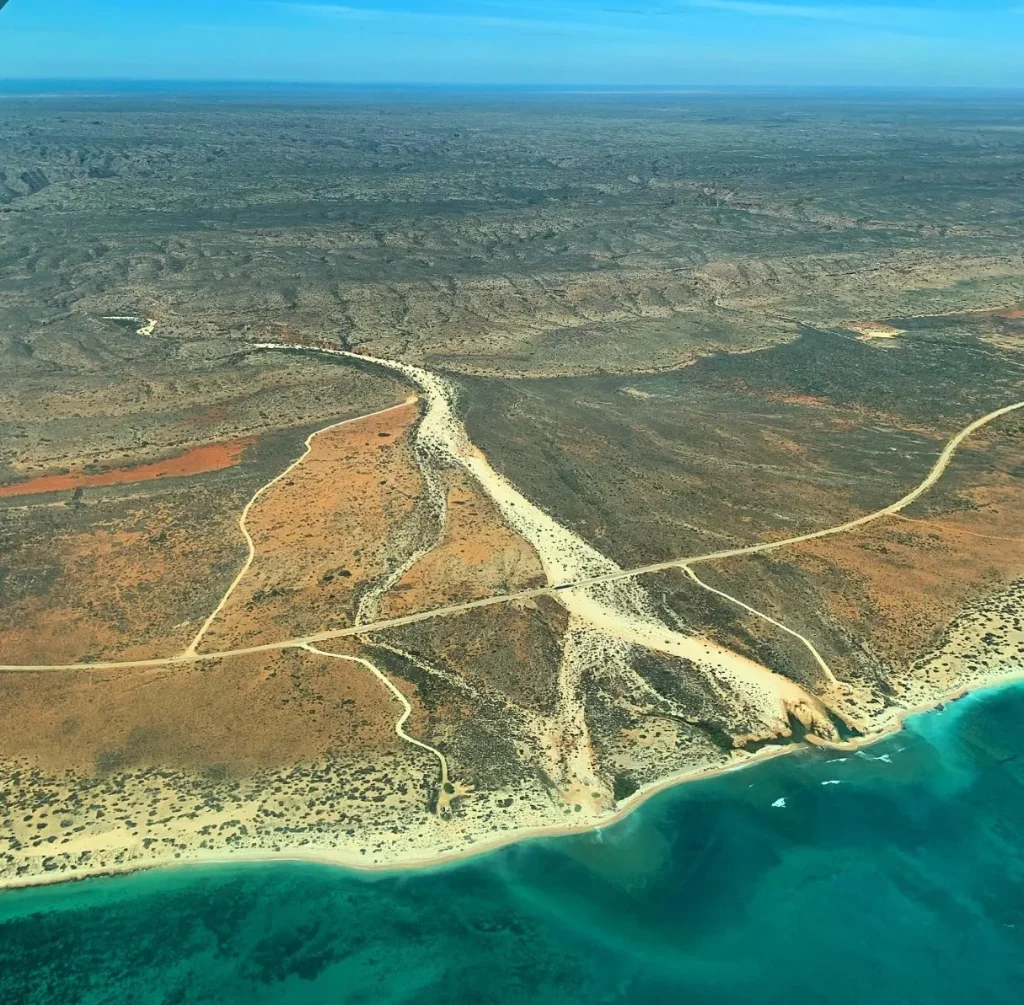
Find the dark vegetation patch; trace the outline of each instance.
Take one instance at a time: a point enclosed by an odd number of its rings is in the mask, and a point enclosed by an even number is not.
[[[464,411],[471,437],[519,489],[624,566],[713,551],[830,526],[880,508],[900,498],[924,477],[954,429],[1020,395],[1018,372],[1004,361],[961,341],[956,345],[911,343],[881,349],[838,333],[808,332],[794,342],[753,353],[717,354],[679,372],[643,377],[591,377],[509,381],[462,378]]]

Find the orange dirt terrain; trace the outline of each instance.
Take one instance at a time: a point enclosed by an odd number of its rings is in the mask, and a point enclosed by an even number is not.
[[[545,583],[543,569],[539,558],[531,545],[506,527],[496,508],[464,472],[456,470],[447,474],[447,521],[443,536],[436,546],[418,560],[383,599],[380,613],[383,618],[398,617],[413,612],[520,590]]]
[[[228,442],[198,447],[166,460],[96,473],[76,472],[65,474],[41,476],[24,481],[0,487],[0,498],[12,497],[143,482],[161,478],[183,477],[221,470],[238,464],[246,448],[255,442],[254,438],[247,437]]]
[[[170,668],[48,673],[0,673],[0,758],[25,759],[49,772],[71,769],[86,776],[151,767],[202,774],[212,771],[231,777],[246,777],[257,771],[311,762],[331,751],[345,752],[399,750],[393,724],[401,708],[372,675],[359,665],[295,649]]]
[[[876,659],[886,676],[905,676],[914,661],[934,647],[949,624],[966,608],[996,597],[1024,574],[1024,481],[1019,474],[1022,458],[1015,427],[1008,426],[989,435],[989,443],[955,459],[932,496],[926,496],[903,512],[852,532],[805,542],[765,557],[732,559],[699,568],[709,571],[713,584],[808,635],[828,654],[834,670],[841,677]]]
[[[214,486],[201,483],[126,499],[101,500],[86,506],[39,506],[0,511],[3,552],[3,602],[0,606],[0,664],[37,664],[158,657],[180,651],[217,599],[210,587],[230,575],[244,556],[237,532],[237,514],[251,490],[244,481]]]
[[[830,608],[842,623],[855,628],[854,636],[866,640],[874,652],[887,659],[904,665],[921,655],[936,642],[940,632],[966,607],[981,597],[1003,590],[1024,573],[1024,539],[1008,537],[1024,518],[1024,494],[1015,499],[1016,520],[992,521],[981,536],[948,519],[942,525],[891,519],[874,528],[842,538],[824,539],[798,546],[795,564],[818,574],[819,581],[843,585],[826,588]]]
[[[414,551],[421,529],[418,525],[424,488],[414,454],[413,437],[419,410],[414,401],[389,411],[330,428],[312,437],[309,453],[292,470],[267,488],[251,507],[245,523],[256,548],[253,561],[202,640],[199,651],[211,651],[260,644],[352,624],[359,589],[399,565],[403,556]]]

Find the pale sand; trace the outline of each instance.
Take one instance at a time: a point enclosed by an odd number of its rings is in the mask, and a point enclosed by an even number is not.
[[[821,701],[800,686],[766,667],[709,640],[681,634],[663,622],[643,588],[613,562],[520,493],[511,482],[492,467],[484,454],[472,443],[456,412],[456,389],[444,377],[411,364],[338,350],[317,350],[329,354],[373,363],[401,374],[418,387],[427,405],[416,439],[423,457],[445,458],[466,469],[495,504],[510,528],[532,545],[540,558],[550,587],[565,583],[580,583],[581,588],[555,593],[554,597],[582,627],[587,626],[597,633],[693,662],[707,677],[731,683],[735,694],[742,696],[743,710],[757,718],[769,735],[785,731],[789,713],[794,712],[807,724],[827,734],[833,730]],[[281,348],[260,343],[254,348]],[[584,586],[590,579],[604,581]]]
[[[445,867],[517,843],[541,839],[585,834],[620,822],[656,795],[682,784],[710,779],[808,748],[804,743],[766,747],[736,763],[720,767],[687,770],[643,786],[624,800],[604,818],[574,827],[561,824],[533,827],[494,835],[475,842],[471,847],[420,858],[397,855],[387,862],[368,864],[353,856],[326,850],[243,851],[233,854],[196,852],[187,859],[168,859],[127,863],[119,866],[77,870],[74,874],[63,872],[0,880],[0,890],[26,888],[154,869],[267,862],[297,862],[329,865],[364,873],[389,873]],[[1010,672],[996,672],[926,703],[904,709],[892,710],[891,718],[883,729],[871,735],[847,741],[825,741],[815,738],[814,744],[828,749],[854,751],[867,747],[900,731],[908,718],[927,712],[976,692],[999,689],[1024,682],[1024,668]]]
[[[132,315],[133,316],[103,316],[102,320],[129,321],[139,324],[140,326],[136,331],[136,335],[147,336],[152,335],[157,324],[157,319],[153,318],[144,318]]]
[[[892,339],[906,333],[902,330],[879,322],[857,322],[844,325],[849,330],[856,332],[862,340],[883,339]]]
[[[539,550],[550,582],[573,581],[585,588],[558,598],[588,635],[605,636],[685,658],[699,655],[718,672],[714,676],[734,677],[749,690],[772,679],[772,689],[787,709],[802,708],[805,725],[815,721],[819,703],[787,679],[731,653],[721,653],[705,640],[681,635],[661,623],[650,609],[642,590],[618,581],[625,574],[606,558],[566,530],[522,496],[476,451],[453,414],[451,390],[440,377],[404,364],[375,361],[403,372],[424,390],[429,406],[421,430],[424,446],[466,467],[498,505],[510,524]],[[532,807],[533,813],[512,812],[503,817],[504,829],[479,839],[471,826],[480,819],[463,821],[466,827],[428,833],[418,826],[415,840],[399,842],[382,854],[379,843],[372,863],[354,856],[351,849],[247,849],[226,855],[222,849],[185,849],[186,859],[154,854],[153,859],[54,871],[40,875],[0,881],[0,886],[24,886],[169,864],[235,861],[296,860],[320,861],[356,869],[378,871],[436,866],[521,840],[581,832],[609,825],[627,814],[658,792],[683,782],[710,777],[801,748],[803,744],[778,744],[720,766],[690,766],[644,786],[613,809],[604,801],[589,804],[574,826],[557,819],[559,807]],[[976,689],[1001,684],[1020,676],[1003,672],[988,675],[950,691],[943,697],[884,712],[869,735],[851,742],[813,739],[822,745],[838,749],[855,749],[898,730],[907,716]],[[960,441],[994,417],[1024,406],[1019,402],[979,419],[951,440],[927,479],[910,494],[880,513],[896,512],[923,492],[938,478]],[[807,536],[814,537],[851,528],[881,515],[873,514],[837,528]],[[589,774],[589,764],[572,761],[573,774],[582,780]],[[402,719],[396,728],[398,735],[440,757],[436,750],[401,734]],[[773,542],[740,551],[768,550],[782,544]],[[373,833],[369,830],[353,842],[369,844]],[[566,733],[579,724],[566,717],[562,724]],[[460,836],[472,846],[450,846]],[[565,683],[575,698],[576,688],[567,677]],[[194,840],[193,834],[183,830],[178,837]]]

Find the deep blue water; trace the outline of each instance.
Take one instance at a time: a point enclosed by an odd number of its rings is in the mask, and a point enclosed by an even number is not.
[[[1021,1004],[1024,995],[1024,688],[1014,687],[968,699],[912,720],[905,731],[844,760],[824,751],[788,757],[664,793],[619,824],[596,835],[525,843],[443,870],[371,878],[328,867],[285,864],[167,870],[0,894],[0,1002],[117,1005],[312,1003],[670,1003],[769,1005]]]

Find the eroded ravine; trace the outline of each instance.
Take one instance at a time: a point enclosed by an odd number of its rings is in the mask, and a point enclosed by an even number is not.
[[[408,363],[372,357],[346,351],[316,348],[311,350],[382,366],[403,376],[420,390],[426,406],[417,436],[418,453],[425,464],[456,464],[466,470],[493,502],[509,526],[536,549],[550,587],[601,578],[605,581],[555,591],[554,596],[570,615],[574,628],[571,658],[562,668],[563,677],[578,678],[580,664],[602,662],[608,639],[615,639],[688,661],[716,682],[727,684],[742,716],[758,725],[765,738],[789,734],[791,718],[796,717],[806,728],[826,738],[836,738],[835,729],[822,702],[791,680],[708,639],[684,634],[665,624],[642,587],[632,580],[611,578],[623,572],[618,565],[578,537],[521,494],[510,481],[493,468],[483,453],[473,444],[456,412],[456,389],[444,377]],[[586,753],[589,746],[570,679],[562,681],[559,719],[563,720],[571,751],[572,774],[590,774]],[[310,347],[263,343],[253,348],[310,351]]]
[[[415,452],[420,474],[423,479],[426,515],[425,520],[430,529],[423,539],[413,544],[403,559],[381,579],[370,585],[360,598],[355,613],[355,625],[366,624],[379,620],[381,601],[406,575],[421,559],[435,549],[443,538],[447,519],[447,493],[443,478],[431,454],[430,444],[425,442],[421,423],[415,438]]]

